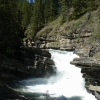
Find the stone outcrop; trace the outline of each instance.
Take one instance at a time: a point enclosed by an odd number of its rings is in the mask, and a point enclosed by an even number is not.
[[[93,94],[98,99],[96,100],[100,100],[100,72],[99,74],[100,70],[100,42],[99,42],[100,40],[99,39],[94,42],[89,45],[91,46],[88,46],[88,49],[86,45],[83,49],[76,49],[75,52],[78,56],[79,55],[80,58],[74,58],[73,61],[69,62],[72,64],[76,65],[76,66],[81,68],[81,72],[83,73],[83,78],[85,78],[85,86],[88,92]]]
[[[88,40],[86,39],[91,36],[92,36],[92,34],[93,28],[89,26],[86,27],[87,24],[90,18],[91,14],[91,13],[88,12],[85,16],[83,20],[80,22],[76,22],[78,23],[74,25],[76,26],[70,24],[70,25],[63,26],[59,27],[59,26],[53,29],[52,27],[52,30],[50,32],[52,31],[54,33],[50,34],[48,33],[46,34],[44,30],[43,32],[45,33],[40,36],[37,35],[36,40],[35,38],[34,44],[36,44],[38,48],[50,48],[64,50],[73,50],[77,47],[81,47],[84,42]],[[74,24],[73,22],[72,24]]]
[[[80,68],[85,68],[98,69],[100,68],[100,59],[97,59],[89,57],[82,57],[80,58],[74,58],[73,61],[69,62],[72,64],[75,64],[76,66],[80,66]]]
[[[47,78],[54,74],[55,74],[55,69],[53,60],[51,58],[51,53],[50,55],[49,51],[36,48],[22,47],[21,46],[21,50],[15,54],[13,58],[9,58],[5,56],[0,54],[0,92],[1,90],[0,95],[0,100],[9,100],[7,99],[12,100],[12,99],[14,100],[18,99],[19,100],[29,100],[29,99],[24,97],[19,93],[14,90],[13,89],[13,88],[15,85],[17,81],[28,78],[35,77],[47,77]]]
[[[89,36],[90,38],[91,34],[91,30],[89,31],[86,29],[85,28],[83,32],[87,32],[83,34],[77,33],[75,32],[77,31],[73,31],[69,33],[56,34],[58,35],[54,36],[53,35],[51,36],[47,35],[49,36],[46,36],[46,38],[43,38],[43,36],[37,38],[39,39],[35,42],[37,43],[38,40],[42,41],[40,42],[39,41],[38,48],[44,48],[51,49],[49,48],[55,49],[66,50],[70,51],[75,50],[76,47],[79,48],[77,47],[81,48],[79,47],[83,48],[80,46],[84,46],[81,44],[84,44],[85,40],[86,42]],[[41,39],[42,37],[42,40]]]

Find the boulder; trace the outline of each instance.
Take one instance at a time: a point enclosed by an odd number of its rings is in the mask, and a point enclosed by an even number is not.
[[[55,64],[53,60],[49,58],[46,58],[44,61],[45,64],[50,65],[54,65]]]
[[[81,68],[86,68],[99,69],[100,67],[100,59],[97,59],[89,57],[88,58],[86,57],[82,57],[80,58],[74,58],[73,61],[70,62],[70,63],[75,65]]]
[[[29,56],[34,56],[35,54],[40,55],[46,57],[51,58],[51,55],[48,50],[46,50],[38,48],[26,47],[21,47],[22,51],[23,49],[24,51],[30,53],[28,54],[32,54]]]

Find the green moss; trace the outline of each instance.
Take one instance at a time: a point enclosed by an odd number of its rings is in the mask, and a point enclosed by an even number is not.
[[[79,36],[76,40],[77,44],[78,42],[79,44],[80,38]]]
[[[23,41],[27,40],[27,38],[23,38]]]
[[[41,36],[45,34],[49,34],[52,30],[52,28],[46,28],[45,30],[38,33],[38,34],[36,35]]]

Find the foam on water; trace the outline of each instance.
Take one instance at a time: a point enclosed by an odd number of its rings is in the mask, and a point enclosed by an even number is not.
[[[70,64],[70,61],[74,60],[72,59],[79,56],[76,55],[72,53],[74,52],[61,51],[57,50],[49,50],[52,55],[52,58],[55,63],[55,65],[57,68],[57,75],[53,76],[48,79],[44,78],[34,78],[22,81],[21,82],[25,84],[27,88],[25,89],[23,89],[23,91],[37,93],[46,93],[46,91],[49,91],[50,96],[54,96],[55,97],[63,95],[64,96],[69,98],[74,97],[81,97],[82,99],[83,100],[96,100],[96,99],[93,95],[88,93],[85,88],[85,83],[83,77],[82,79],[81,69]]]

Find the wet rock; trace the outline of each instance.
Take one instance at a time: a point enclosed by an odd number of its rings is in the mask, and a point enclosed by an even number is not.
[[[14,90],[10,87],[6,85],[2,84],[0,84],[0,96],[1,100],[13,100],[11,99],[16,100],[14,99],[23,100],[29,100],[26,98],[22,95]]]
[[[51,75],[55,73],[54,67],[54,63],[53,60],[47,57],[39,56],[40,55],[35,55],[36,57],[34,63],[34,67],[36,70],[36,75],[42,77],[46,76],[50,77]]]
[[[46,57],[51,58],[51,54],[46,50],[41,49],[37,48],[33,48],[29,47],[31,48],[27,47],[29,48],[25,47],[22,47],[22,51],[23,50],[31,54],[32,57],[32,53],[34,55],[35,54],[40,55]]]
[[[99,75],[100,69],[100,58],[99,53],[100,55],[99,51],[100,53],[100,47],[98,42],[93,43],[85,44],[86,45],[85,47],[80,49],[81,48],[75,49],[75,52],[74,53],[78,55],[80,58],[76,58],[72,60],[74,61],[69,62],[72,64],[76,65],[76,66],[81,68],[81,73],[83,73],[83,77],[85,80],[85,85],[86,89],[88,92],[93,94],[97,99],[98,100],[100,99],[99,96],[100,98],[100,92],[99,88],[100,84],[100,78],[99,80],[100,74]]]
[[[100,65],[100,59],[97,59],[89,57],[88,58],[86,57],[80,57],[82,58],[78,58],[72,59],[74,60],[69,63],[73,64],[77,66],[80,66],[82,68],[88,68],[99,69]]]
[[[48,58],[45,58],[44,63],[46,63],[48,65],[54,65],[55,64],[53,60]]]
[[[21,48],[21,50],[20,54],[16,52],[15,59],[13,58],[9,58],[5,56],[1,55],[0,56],[0,83],[2,86],[1,85],[0,89],[4,89],[5,90],[0,90],[1,91],[2,91],[0,95],[1,100],[6,99],[4,100],[13,99],[26,100],[26,98],[18,95],[20,94],[12,89],[13,88],[10,88],[15,86],[15,82],[16,82],[23,79],[34,77],[49,77],[54,74],[54,70],[53,65],[54,67],[54,62],[50,59],[51,57],[51,53],[50,55],[49,51],[36,48],[27,47]],[[14,95],[11,95],[12,94]]]

